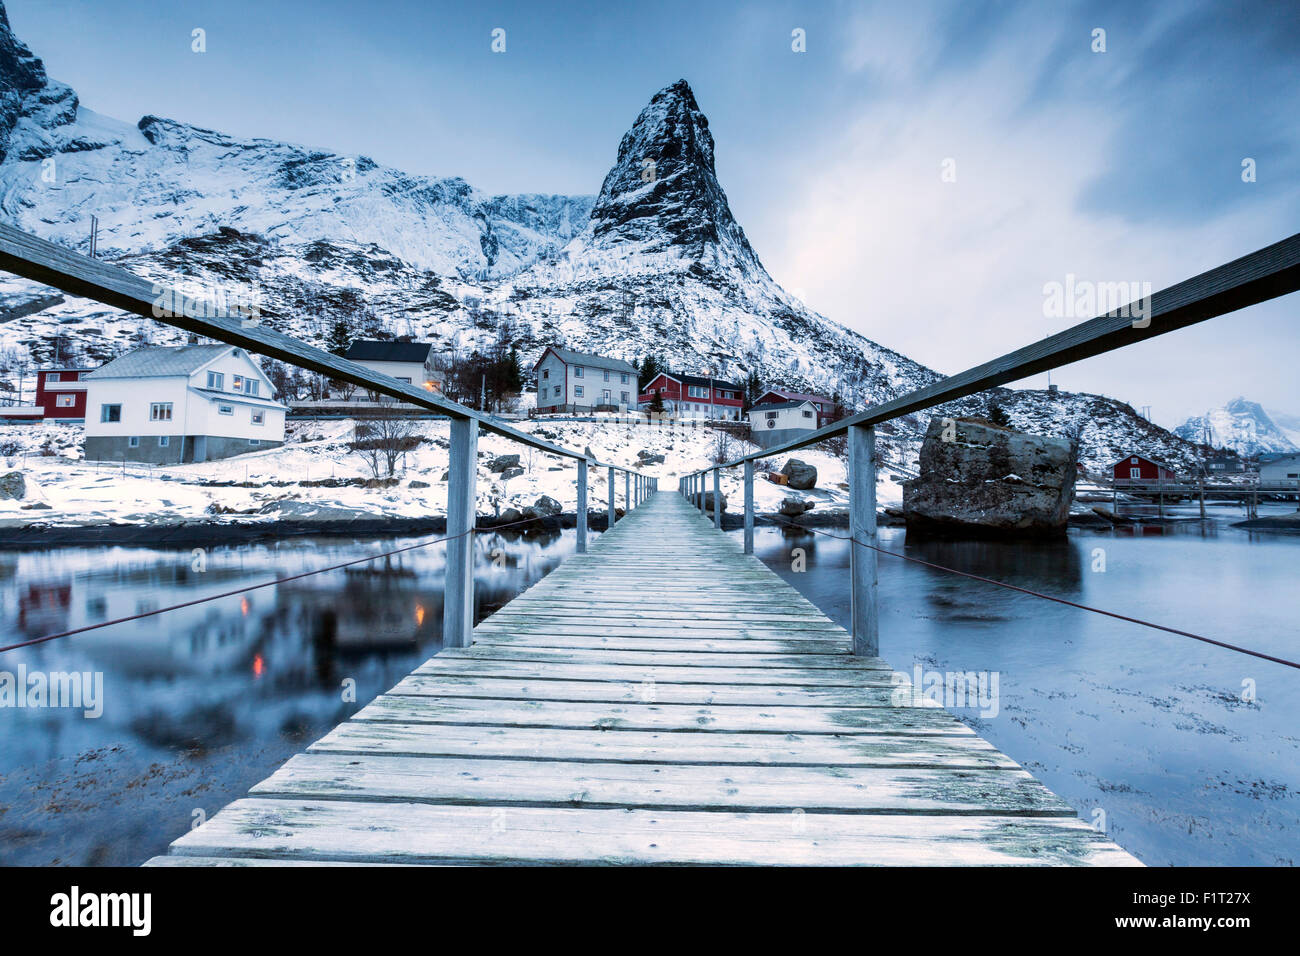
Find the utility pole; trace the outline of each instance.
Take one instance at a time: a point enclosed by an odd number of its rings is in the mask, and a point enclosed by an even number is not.
[[[91,214],[91,223],[89,245],[89,258],[96,258],[97,254],[97,237],[98,223],[97,216]]]

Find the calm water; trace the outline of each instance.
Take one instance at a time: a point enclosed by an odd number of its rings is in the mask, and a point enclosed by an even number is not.
[[[437,545],[379,561],[0,655],[0,670],[103,672],[103,715],[95,720],[65,709],[0,709],[0,863],[134,864],[163,851],[169,841],[271,773],[280,763],[393,684],[439,648],[444,555]],[[954,707],[956,713],[1149,864],[1292,864],[1300,852],[1300,672],[1187,640],[881,556],[882,654],[901,672],[983,671],[998,678],[997,710]],[[1300,655],[1296,622],[1300,537],[1250,535],[1227,527],[1239,512],[1222,508],[1211,522],[1101,534],[1077,533],[1057,544],[907,543],[901,530],[882,530],[883,545],[927,560],[1294,658]],[[319,539],[212,550],[200,572],[190,551],[102,548],[0,554],[0,642],[54,632],[411,544],[410,540]],[[758,555],[840,623],[848,623],[847,552],[843,540],[759,528]],[[543,537],[481,536],[476,542],[481,617],[560,564],[573,546],[568,534]],[[802,550],[803,572],[792,569],[795,548]]]
[[[998,707],[952,707],[954,713],[1063,797],[1089,822],[1104,823],[1110,836],[1149,865],[1192,864],[1294,865],[1300,858],[1300,671],[882,555],[879,559],[881,655],[910,678],[953,672],[997,673]],[[1228,527],[1241,510],[1220,508],[1212,520],[1099,533],[1075,532],[1059,543],[908,542],[902,529],[881,529],[881,546],[927,561],[1300,661],[1300,536],[1250,534]],[[842,625],[849,625],[846,542],[805,532],[759,529],[756,555]],[[791,570],[801,548],[807,571]],[[1261,505],[1261,515],[1291,510]]]

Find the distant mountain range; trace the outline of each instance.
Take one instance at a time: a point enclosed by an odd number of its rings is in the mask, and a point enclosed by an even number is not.
[[[1260,404],[1238,397],[1220,407],[1207,411],[1204,415],[1190,417],[1181,425],[1173,429],[1175,434],[1189,441],[1208,444],[1212,447],[1230,449],[1250,458],[1262,453],[1300,451],[1300,417],[1267,413]]]
[[[681,79],[656,93],[628,130],[597,196],[483,195],[461,179],[414,176],[353,156],[261,139],[245,140],[152,115],[128,124],[82,108],[73,89],[47,77],[42,63],[13,34],[0,4],[0,216],[38,235],[85,251],[91,214],[99,217],[99,254],[153,281],[237,297],[258,291],[263,315],[285,331],[321,345],[338,319],[347,320],[359,335],[416,337],[448,350],[472,351],[506,334],[529,359],[551,343],[631,359],[654,353],[675,370],[739,379],[755,371],[768,385],[840,395],[846,405],[861,408],[933,382],[939,374],[814,312],[772,280],[733,215],[714,168],[714,140],[689,84]],[[26,350],[40,362],[73,347],[92,362],[108,358],[141,341],[180,341],[181,333],[81,300],[58,301],[18,319],[49,290],[0,275],[0,350]],[[1102,396],[994,390],[1015,423],[1049,432],[1078,431],[1087,458],[1096,465],[1139,448],[1175,463],[1194,460],[1193,446],[1139,418],[1130,407]],[[914,455],[927,415],[899,421],[892,440]],[[955,403],[945,413],[986,411],[987,395]]]

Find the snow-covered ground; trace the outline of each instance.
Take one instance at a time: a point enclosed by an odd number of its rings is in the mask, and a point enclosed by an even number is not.
[[[439,420],[416,423],[422,441],[398,466],[396,486],[375,488],[302,486],[300,482],[327,479],[368,479],[374,476],[361,457],[348,449],[354,426],[351,420],[291,422],[284,447],[206,463],[165,466],[99,464],[80,460],[81,428],[70,425],[0,425],[0,465],[24,475],[28,490],[22,501],[0,500],[0,526],[201,521],[271,521],[283,518],[415,517],[446,514],[448,423]],[[711,464],[721,433],[701,426],[652,427],[619,423],[538,421],[521,423],[520,427],[566,449],[588,449],[603,463],[632,467],[659,479],[660,489],[672,491],[681,475]],[[510,507],[521,509],[545,495],[556,499],[567,513],[576,510],[576,461],[539,452],[502,437],[482,432],[479,439],[478,514],[491,517]],[[818,469],[817,488],[799,492],[762,479],[755,482],[755,508],[761,513],[776,511],[786,496],[816,502],[816,512],[845,510],[848,498],[845,463],[825,450],[805,449],[794,456]],[[739,511],[743,501],[741,468],[724,475],[721,486],[731,512]],[[518,453],[523,474],[505,480],[488,469],[494,457]],[[902,487],[884,474],[877,488],[880,506],[898,506]],[[607,498],[605,475],[593,470],[589,503],[592,510],[604,509]],[[638,466],[638,451],[665,455],[663,464]],[[728,461],[755,448],[729,438]],[[625,505],[622,475],[615,480],[619,507]],[[770,458],[770,468],[778,471],[790,455]]]

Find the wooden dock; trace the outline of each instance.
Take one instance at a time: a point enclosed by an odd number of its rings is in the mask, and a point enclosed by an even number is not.
[[[203,825],[181,837],[148,865],[429,864],[1065,864],[1138,865],[1136,859],[1077,818],[1075,811],[953,716],[938,707],[896,706],[898,679],[884,660],[851,656],[851,637],[677,495],[664,491],[648,499],[593,544],[474,629],[471,648],[444,650]]]

